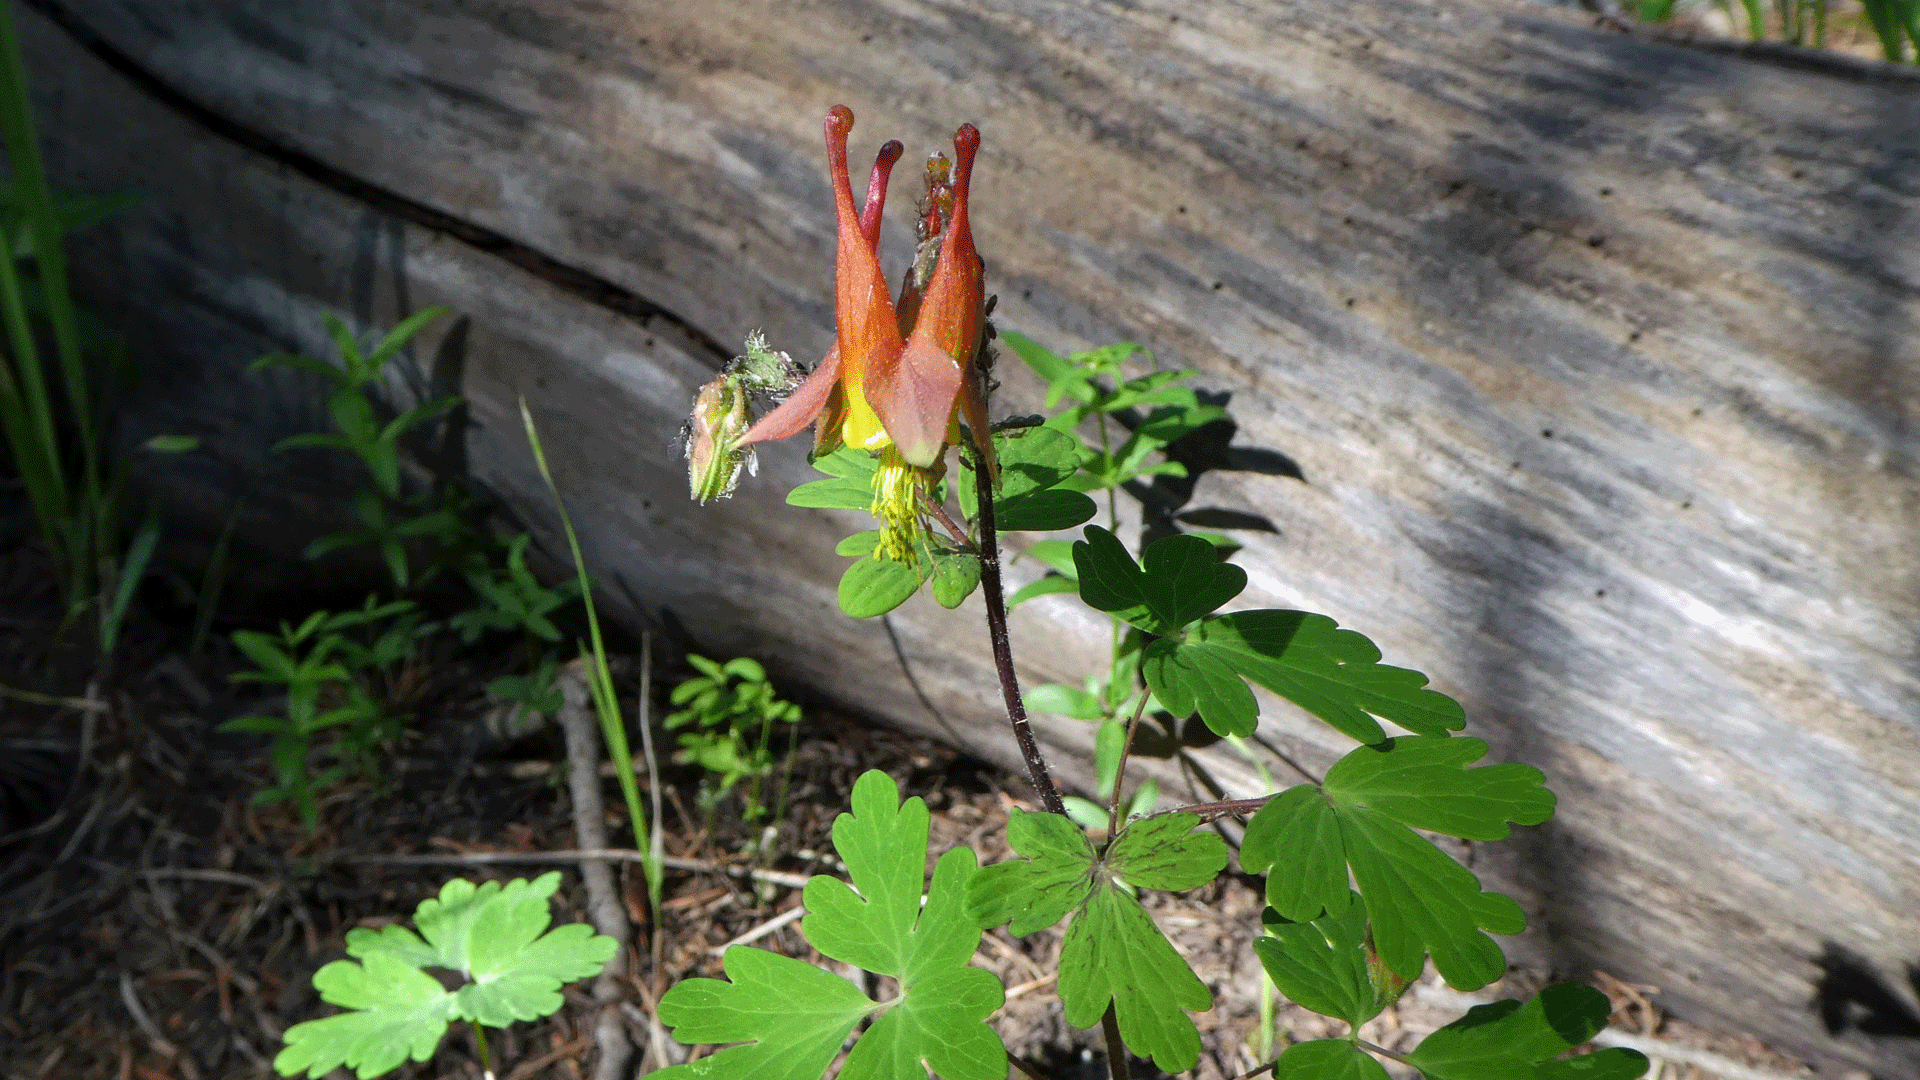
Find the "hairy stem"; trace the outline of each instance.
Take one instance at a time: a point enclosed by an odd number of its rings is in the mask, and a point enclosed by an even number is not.
[[[1009,720],[1023,757],[1030,781],[1046,812],[1065,815],[1065,808],[1034,738],[1021,696],[1011,650],[994,518],[993,482],[984,457],[976,452],[965,455],[975,474],[979,513],[979,547],[982,592],[986,607],[991,648]]]

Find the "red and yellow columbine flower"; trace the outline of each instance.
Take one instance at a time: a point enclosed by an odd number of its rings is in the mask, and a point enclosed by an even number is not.
[[[926,535],[921,502],[941,476],[945,448],[958,442],[962,416],[979,440],[986,438],[986,409],[975,367],[985,328],[984,270],[972,239],[968,214],[969,181],[981,137],[972,125],[963,125],[953,137],[957,161],[949,180],[943,157],[929,165],[929,209],[921,228],[924,249],[937,242],[938,253],[927,276],[924,259],[917,257],[896,305],[887,288],[878,257],[880,225],[888,178],[903,149],[896,140],[884,144],[875,162],[864,204],[855,212],[846,144],[855,119],[846,106],[836,106],[825,119],[825,133],[838,222],[835,286],[837,342],[817,369],[779,406],[756,423],[739,440],[740,446],[790,437],[810,424],[816,424],[816,456],[844,444],[881,454],[872,512],[882,522],[881,557],[912,562],[917,540]]]

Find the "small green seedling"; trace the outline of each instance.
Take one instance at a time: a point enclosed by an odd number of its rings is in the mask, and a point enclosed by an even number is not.
[[[797,705],[777,699],[763,667],[752,659],[738,658],[721,665],[695,654],[687,658],[702,674],[681,683],[672,691],[671,702],[684,707],[666,718],[663,725],[670,730],[692,725],[694,729],[680,736],[677,762],[697,764],[715,776],[714,786],[703,797],[710,807],[742,781],[749,783],[744,798],[746,819],[756,821],[769,813],[762,799],[762,785],[775,769],[770,746],[774,724],[796,725],[802,715]]]
[[[452,1020],[473,1023],[484,1070],[492,1075],[482,1028],[541,1018],[556,1012],[563,1003],[561,985],[597,974],[618,949],[618,942],[579,922],[548,931],[552,919],[549,899],[559,886],[559,871],[534,879],[476,885],[459,878],[445,883],[437,897],[421,901],[414,916],[419,935],[399,926],[348,931],[346,952],[361,962],[340,959],[323,966],[312,979],[323,1000],[350,1011],[290,1027],[273,1067],[284,1077],[304,1072],[314,1080],[343,1065],[364,1080],[392,1071],[408,1059],[425,1062],[432,1056]],[[453,971],[461,981],[456,990],[444,987],[426,968]]]
[[[235,631],[231,640],[257,667],[231,675],[233,681],[283,684],[287,702],[283,715],[250,714],[221,724],[220,731],[264,733],[273,737],[272,760],[277,782],[254,796],[255,806],[292,800],[307,828],[317,825],[317,791],[354,771],[370,772],[376,747],[399,733],[404,718],[389,714],[366,684],[373,675],[412,654],[415,641],[435,630],[408,600],[379,605],[371,596],[361,610],[339,613],[315,612],[296,627],[283,622],[277,635],[245,630]],[[331,749],[337,763],[315,774],[306,761],[318,734],[337,727],[342,733]]]

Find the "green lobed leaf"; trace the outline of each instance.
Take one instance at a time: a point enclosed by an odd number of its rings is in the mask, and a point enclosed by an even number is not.
[[[1014,496],[995,503],[995,528],[1002,532],[1025,531],[1045,532],[1067,529],[1083,524],[1098,513],[1097,504],[1088,496],[1080,492],[1055,488]]]
[[[1357,1028],[1379,1013],[1386,1005],[1370,979],[1367,951],[1368,931],[1366,908],[1357,894],[1349,894],[1349,904],[1310,922],[1271,922],[1265,927],[1271,935],[1255,938],[1253,948],[1277,988],[1292,1002],[1319,1013],[1339,1018]]]
[[[1464,770],[1487,751],[1480,740],[1424,736],[1389,740],[1377,746],[1358,748],[1331,770],[1325,788],[1301,785],[1275,798],[1249,821],[1240,857],[1248,872],[1268,873],[1267,901],[1285,918],[1300,923],[1345,906],[1349,868],[1370,913],[1375,947],[1386,967],[1406,980],[1417,977],[1428,952],[1449,984],[1468,991],[1488,984],[1504,971],[1504,955],[1485,933],[1514,934],[1524,929],[1524,915],[1509,897],[1481,890],[1478,878],[1411,830],[1445,824],[1463,830],[1455,835],[1506,837],[1509,823],[1536,824],[1552,812],[1552,796],[1538,787],[1543,777],[1529,767],[1502,765]],[[1435,797],[1437,808],[1421,804],[1427,794]]]
[[[1606,1025],[1611,1006],[1604,993],[1572,982],[1549,986],[1525,1004],[1509,1000],[1475,1007],[1462,1018],[1432,1033],[1404,1058],[1430,1080],[1572,1080],[1573,1076],[1625,1080],[1643,1074],[1648,1060],[1638,1052],[1619,1047],[1560,1061],[1550,1060],[1587,1041]]]
[[[1328,772],[1322,786],[1340,806],[1367,806],[1407,826],[1478,841],[1498,841],[1510,836],[1509,822],[1535,826],[1551,817],[1556,803],[1540,769],[1513,762],[1468,769],[1487,753],[1487,743],[1473,738],[1418,737],[1397,739],[1378,747],[1361,747],[1348,754]]]
[[[775,1077],[811,1080],[822,1073],[860,1018],[881,1012],[855,1045],[839,1075],[844,1080],[883,1080],[932,1072],[952,1080],[1003,1080],[1007,1067],[1004,1047],[984,1020],[1004,1003],[1004,991],[991,973],[967,965],[980,940],[980,928],[965,909],[969,883],[979,874],[970,848],[953,848],[936,863],[930,885],[925,875],[930,814],[919,797],[901,803],[893,780],[872,770],[855,782],[852,811],[836,818],[833,833],[836,852],[847,866],[852,885],[819,875],[810,880],[803,895],[808,912],[801,929],[821,954],[898,980],[902,994],[893,1002],[875,1004],[841,978],[797,962],[736,946],[724,959],[731,984],[699,979],[681,983],[661,998],[660,1015],[682,1041],[750,1043],[665,1073],[720,1078]]]
[[[556,888],[560,874],[552,871],[527,888],[515,888],[520,882],[511,884],[489,903],[484,903],[469,928],[469,982],[455,994],[459,1016],[491,1027],[504,1027],[513,1021],[534,1019],[551,1014],[564,1004],[558,989],[565,983],[597,974],[619,948],[614,938],[597,935],[588,924],[575,923],[546,932],[551,922],[549,878]]]
[[[1020,857],[983,868],[968,889],[967,912],[984,928],[1010,923],[1009,932],[1020,937],[1053,925],[1080,905],[1090,892],[1098,858],[1084,831],[1059,815],[1024,811],[1016,807],[1011,810],[1007,827],[1007,843]]]
[[[1001,531],[1052,531],[1077,526],[1097,513],[1097,506],[1083,494],[1058,487],[1074,474],[1084,453],[1077,437],[1051,428],[1037,427],[995,434],[995,448],[1001,483],[995,494],[995,525]],[[966,470],[956,478],[961,512],[969,519],[977,517],[978,506],[972,471]]]
[[[1464,727],[1464,711],[1452,698],[1425,688],[1426,678],[1420,672],[1378,664],[1380,652],[1363,634],[1341,629],[1327,616],[1297,611],[1262,609],[1206,618],[1181,640],[1164,639],[1150,646],[1144,666],[1147,680],[1163,704],[1180,716],[1197,709],[1210,727],[1223,734],[1246,734],[1250,693],[1243,696],[1226,684],[1229,671],[1279,694],[1357,741],[1370,744],[1384,740],[1385,734],[1373,717],[1378,716],[1420,734],[1436,735]]]
[[[1174,632],[1159,626],[1148,607],[1144,573],[1121,542],[1110,531],[1089,525],[1084,531],[1086,539],[1073,544],[1072,550],[1081,597],[1088,605],[1111,614],[1122,621],[1156,633]]]
[[[337,960],[322,967],[312,980],[325,1001],[354,1011],[289,1026],[284,1035],[286,1045],[274,1059],[274,1068],[286,1077],[304,1071],[314,1080],[341,1066],[350,1067],[363,1080],[390,1071],[409,1059],[426,1062],[432,1055],[454,1014],[453,997],[439,982],[397,956],[375,952],[363,964]]]
[[[1288,1048],[1277,1061],[1273,1074],[1276,1080],[1388,1080],[1388,1074],[1378,1061],[1346,1039],[1329,1039],[1298,1043]]]
[[[1123,829],[1104,856],[1108,871],[1130,885],[1163,891],[1183,891],[1196,888],[1214,879],[1228,864],[1228,849],[1222,837],[1210,831],[1199,831],[1203,820],[1194,814],[1170,813],[1140,820]]]
[[[1111,1001],[1124,1044],[1135,1054],[1152,1059],[1158,1068],[1174,1074],[1196,1065],[1200,1047],[1199,1032],[1186,1012],[1211,1008],[1212,996],[1134,896],[1127,894],[1111,877],[1101,876],[1065,934],[1058,970],[1058,990],[1067,1023],[1084,1029],[1099,1023]]]
[[[1086,540],[1075,544],[1073,550],[1084,602],[1152,634],[1173,635],[1238,595],[1246,586],[1245,570],[1220,561],[1215,547],[1203,539],[1182,535],[1169,536],[1150,544],[1138,565],[1113,534],[1094,525],[1085,530]]]
[[[660,999],[658,1014],[682,1043],[740,1043],[696,1061],[655,1072],[663,1080],[691,1078],[774,1080],[817,1080],[825,1073],[855,1025],[880,1007],[844,978],[804,962],[759,949],[737,946],[728,949],[722,959],[726,980],[690,979],[676,983]]]
[[[1188,889],[1213,879],[1228,861],[1225,843],[1211,832],[1195,832],[1199,817],[1177,813],[1141,820],[1122,830],[1101,858],[1078,826],[1059,815],[1015,812],[1008,822],[1008,842],[1019,858],[984,868],[968,889],[967,910],[982,927],[1010,922],[1009,931],[1019,937],[1043,929],[1072,913],[1059,964],[1058,988],[1068,1022],[1083,1028],[1098,1023],[1111,1001],[1126,1046],[1170,1073],[1190,1068],[1198,1060],[1198,1032],[1186,1012],[1210,1008],[1212,997],[1127,887]]]

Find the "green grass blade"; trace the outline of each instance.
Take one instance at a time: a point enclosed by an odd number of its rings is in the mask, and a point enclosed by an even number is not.
[[[110,656],[113,652],[131,600],[152,558],[160,533],[157,509],[149,511],[131,542],[118,568],[119,576],[110,606],[103,616],[100,627],[102,656]]]
[[[0,135],[4,136],[13,173],[15,190],[38,266],[48,319],[51,324],[82,455],[81,485],[89,507],[99,496],[101,448],[96,440],[86,373],[81,357],[79,323],[68,288],[64,254],[60,240],[63,224],[53,202],[36,139],[20,46],[13,22],[11,4],[0,5]]]
[[[616,702],[589,579],[575,529],[552,476],[537,429],[523,397],[518,401],[523,421],[537,467],[556,504],[578,580],[589,629],[591,650],[583,646],[582,657],[589,661],[589,679],[607,747],[628,808],[636,845],[649,853],[642,867],[648,882],[649,897],[657,925],[664,868],[660,864],[661,841],[658,834],[659,822],[655,820],[651,834],[647,826],[647,816],[641,805],[630,750]]]

